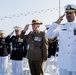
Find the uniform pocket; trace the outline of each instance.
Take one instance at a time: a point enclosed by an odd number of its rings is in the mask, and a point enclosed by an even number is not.
[[[66,31],[61,31],[59,32],[61,36],[65,36],[64,37],[68,35],[68,32]]]

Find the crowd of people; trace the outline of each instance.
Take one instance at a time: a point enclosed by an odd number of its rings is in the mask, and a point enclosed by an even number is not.
[[[14,31],[12,32],[7,36],[5,36],[5,34],[4,30],[0,30],[0,75],[7,75],[8,61],[8,55],[10,55],[10,59],[12,60],[12,74],[15,75],[22,75],[22,62],[23,58],[27,58],[28,60],[29,67],[30,69],[31,75],[44,75],[44,70],[45,72],[44,65],[47,67],[47,62],[49,59],[50,58],[55,57],[57,50],[58,52],[57,58],[58,57],[57,63],[59,70],[59,75],[76,75],[76,68],[75,66],[76,62],[75,58],[76,58],[76,27],[75,16],[76,18],[76,6],[71,4],[65,6],[65,14],[64,14],[60,17],[59,18],[56,22],[53,22],[51,26],[46,25],[46,32],[40,30],[40,27],[43,23],[41,21],[37,20],[32,20],[32,24],[31,22],[32,27],[32,31],[30,31],[26,36],[26,33],[29,28],[29,24],[25,25],[24,29],[20,28],[22,27],[16,26],[14,27]],[[67,23],[63,24],[61,24],[61,22],[63,19],[66,14]],[[15,35],[13,35],[14,33],[15,31]],[[46,66],[45,64],[46,61]]]

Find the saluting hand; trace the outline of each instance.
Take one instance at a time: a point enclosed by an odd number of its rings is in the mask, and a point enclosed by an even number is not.
[[[14,32],[14,30],[8,35],[12,36]]]
[[[28,24],[24,27],[24,31],[27,31],[29,27],[29,24]]]
[[[66,14],[63,15],[60,17],[59,18],[56,22],[58,24],[60,24],[63,19],[63,18],[65,15]]]

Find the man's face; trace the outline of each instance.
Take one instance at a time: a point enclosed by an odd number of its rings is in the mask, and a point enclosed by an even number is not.
[[[15,34],[18,35],[22,34],[21,33],[21,30],[15,30]]]
[[[38,24],[33,24],[32,27],[33,31],[37,31],[40,27],[40,25]]]
[[[0,37],[4,38],[2,37],[5,37],[5,35],[6,34],[2,33],[1,32]]]
[[[68,22],[71,22],[75,20],[76,14],[75,12],[66,12],[66,18]]]

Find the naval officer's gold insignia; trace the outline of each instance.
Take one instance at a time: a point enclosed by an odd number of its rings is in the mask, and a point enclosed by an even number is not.
[[[18,41],[19,42],[23,42],[23,39],[19,38]]]

